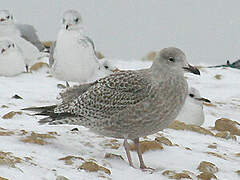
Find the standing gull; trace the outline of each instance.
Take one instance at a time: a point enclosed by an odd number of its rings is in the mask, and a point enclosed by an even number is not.
[[[204,123],[205,117],[204,119],[203,102],[204,102],[210,103],[210,100],[201,97],[199,91],[196,89],[192,87],[188,89],[189,90],[185,103],[181,111],[177,117],[176,120],[183,122],[186,124],[188,124],[200,126]]]
[[[15,23],[15,21],[12,14],[7,10],[0,10],[0,38],[7,38],[13,41],[21,50],[23,54],[25,62],[26,70],[27,71],[28,71],[28,67],[33,64],[33,60],[34,61],[41,57],[42,55],[36,46],[31,43],[30,41],[37,41],[32,39],[33,36],[31,35],[27,36],[31,30],[25,30],[30,28],[21,28],[19,29]],[[27,40],[22,37],[28,37],[28,40]],[[23,34],[22,32],[23,30],[21,29],[25,29],[24,32]]]
[[[81,125],[89,128],[93,131],[97,133],[105,136],[124,139],[124,146],[130,166],[134,166],[130,155],[129,146],[127,139],[133,140],[136,146],[141,169],[148,169],[144,163],[140,149],[139,138],[145,136],[153,134],[165,128],[176,118],[184,103],[188,90],[188,86],[184,76],[184,71],[188,71],[196,74],[200,74],[199,70],[189,65],[186,60],[185,54],[179,49],[172,47],[161,50],[150,68],[134,71],[130,70],[117,72],[106,77],[89,84],[79,85],[80,96],[76,97],[71,96],[71,88],[69,89],[70,95],[59,105],[35,108],[28,108],[24,110],[41,111],[37,115],[48,116],[38,122],[41,124],[48,123],[52,125],[61,124],[66,124]]]
[[[0,40],[0,75],[3,76],[14,76],[23,72],[24,72],[24,67],[25,67],[24,63],[24,59],[18,47],[12,41],[8,40]]]
[[[80,13],[74,10],[69,10],[64,13],[62,19],[62,25],[61,29],[58,34],[56,41],[51,48],[50,53],[50,61],[49,63],[52,68],[52,74],[58,79],[66,81],[73,81],[81,83],[92,81],[94,81],[99,78],[104,77],[112,73],[112,71],[103,66],[96,57],[95,48],[93,41],[88,37],[84,34],[83,27],[82,19]]]

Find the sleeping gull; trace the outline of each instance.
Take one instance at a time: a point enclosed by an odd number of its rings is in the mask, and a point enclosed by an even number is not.
[[[130,166],[133,166],[128,144],[127,139],[131,139],[135,143],[139,159],[141,169],[152,169],[145,166],[140,149],[139,138],[145,136],[153,134],[165,128],[176,118],[182,107],[188,92],[188,87],[187,82],[184,77],[184,70],[196,74],[200,74],[199,70],[188,64],[184,53],[178,48],[171,47],[161,50],[152,65],[149,69],[121,71],[100,79],[92,83],[78,86],[81,93],[78,97],[73,97],[69,88],[70,95],[60,105],[46,106],[48,107],[27,108],[23,110],[39,111],[38,115],[48,116],[38,122],[41,124],[49,123],[50,125],[65,124],[81,125],[86,127],[97,133],[105,136],[124,139],[123,145],[125,149]],[[69,92],[65,92],[67,96]]]
[[[0,40],[0,75],[3,76],[14,76],[23,72],[24,72],[24,66],[25,68],[24,59],[22,55],[22,54],[16,44],[15,45],[12,41],[5,39],[7,40]]]
[[[203,102],[211,103],[210,102],[208,99],[204,98],[201,97],[199,91],[196,89],[192,87],[188,89],[189,90],[185,103],[181,111],[177,117],[176,120],[183,122],[186,124],[188,124],[200,126],[204,123],[205,117],[204,119]]]
[[[57,37],[57,41],[52,45],[50,52],[50,58],[49,63],[52,70],[53,76],[60,80],[69,81],[73,81],[81,83],[93,81],[102,77],[104,77],[112,73],[112,71],[104,66],[100,63],[96,56],[94,43],[89,37],[84,34],[82,19],[80,13],[74,10],[68,10],[63,14],[62,21],[62,26],[59,32]]]
[[[23,54],[25,62],[26,70],[27,71],[28,71],[28,67],[33,64],[35,60],[39,59],[42,55],[36,46],[29,42],[30,41],[30,37],[28,40],[25,40],[22,36],[21,31],[17,28],[13,15],[7,10],[0,10],[0,38],[7,38],[13,41],[21,50]],[[24,37],[26,34],[25,32],[25,34]]]

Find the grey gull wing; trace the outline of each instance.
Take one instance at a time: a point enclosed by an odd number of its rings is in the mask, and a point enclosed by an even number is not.
[[[22,39],[23,38],[31,43],[38,48],[39,51],[43,51],[45,48],[39,39],[39,38],[36,32],[37,32],[35,28],[31,25],[25,24],[16,24],[16,26],[20,31]]]

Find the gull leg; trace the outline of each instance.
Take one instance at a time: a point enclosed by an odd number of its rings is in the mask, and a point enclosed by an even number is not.
[[[140,164],[140,169],[145,170],[152,170],[152,171],[155,169],[148,167],[147,168],[143,160],[142,153],[140,147],[139,138],[137,138],[133,140],[135,144],[139,160]]]
[[[129,148],[130,150],[129,145],[127,141],[127,139],[124,139],[124,141],[123,145],[125,149],[129,163],[130,166],[133,167],[134,167],[133,164],[130,153]]]
[[[70,86],[67,80],[66,82],[66,88],[69,88]]]
[[[28,74],[29,70],[29,69],[28,65],[25,65],[26,71]]]

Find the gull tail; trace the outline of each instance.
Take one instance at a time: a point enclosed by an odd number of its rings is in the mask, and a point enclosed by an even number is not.
[[[50,106],[36,107],[32,107],[21,109],[23,110],[36,112],[38,112],[33,115],[39,116],[38,115],[42,116],[46,116],[45,118],[38,120],[39,124],[45,124],[47,123],[51,125],[64,124],[72,124],[75,122],[71,122],[71,120],[73,116],[72,114],[64,112],[65,113],[55,113],[54,110],[57,106],[58,105],[52,105]]]

